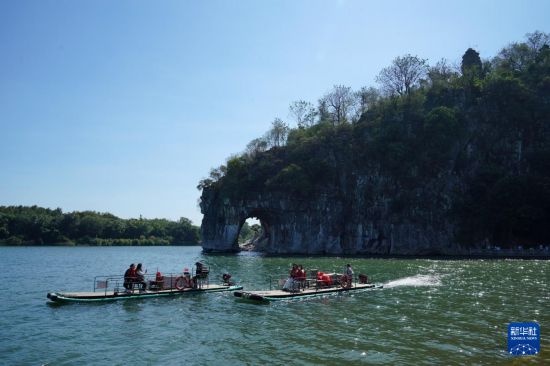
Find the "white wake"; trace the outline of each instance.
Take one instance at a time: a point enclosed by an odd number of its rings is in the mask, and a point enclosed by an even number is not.
[[[406,277],[391,281],[388,282],[383,285],[384,288],[390,288],[402,286],[410,286],[414,287],[427,286],[438,286],[442,285],[440,276],[436,275],[416,275],[414,276]]]

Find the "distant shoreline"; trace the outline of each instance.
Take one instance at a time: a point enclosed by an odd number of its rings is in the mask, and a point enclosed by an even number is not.
[[[171,247],[194,246],[202,246],[197,243],[173,244],[162,244],[158,245],[150,244],[139,245],[123,244],[104,244],[100,245],[96,244],[80,243],[68,243],[46,244],[37,244],[27,243],[19,245],[15,245],[3,243],[0,243],[0,247],[11,247],[15,248],[20,247]]]
[[[64,213],[60,207],[54,210],[35,206],[0,206],[0,245],[17,246],[27,245],[40,246],[44,245],[65,246],[83,245],[100,246],[130,246],[159,245],[175,245],[172,243],[191,243],[198,244],[200,240],[199,227],[192,224],[189,219],[182,217],[177,221],[173,221],[166,219],[147,219],[140,216],[138,219],[122,219],[112,214],[92,211],[77,211]]]
[[[304,258],[309,257],[318,258],[322,257],[333,258],[353,258],[376,259],[418,259],[441,260],[478,260],[515,259],[550,260],[550,251],[542,249],[542,253],[538,251],[531,253],[523,253],[504,251],[501,253],[483,253],[461,254],[412,254],[408,255],[402,254],[318,254],[296,253],[267,253],[259,251],[249,250],[245,250],[230,252],[206,252],[202,251],[205,255],[214,256],[248,254],[252,256],[275,257],[288,258],[293,257]],[[37,244],[9,245],[0,243],[0,247],[11,248],[58,248],[62,247],[66,248],[75,247],[194,247],[202,247],[201,244],[194,243],[159,245],[105,245],[83,244],[68,244],[64,243],[56,244]]]

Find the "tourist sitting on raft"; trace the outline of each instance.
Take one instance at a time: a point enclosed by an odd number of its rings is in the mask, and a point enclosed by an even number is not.
[[[127,290],[131,290],[136,279],[136,272],[135,265],[133,262],[125,272],[124,275],[124,280],[123,287]]]
[[[317,281],[318,285],[325,287],[331,286],[333,283],[332,278],[330,275],[323,272],[317,272]]]
[[[142,264],[140,263],[139,262],[136,268],[136,276],[135,283],[139,284],[141,286],[140,289],[142,290],[146,290],[147,286],[144,276],[147,271],[144,272],[142,269]]]
[[[302,289],[306,287],[306,281],[307,275],[306,277],[306,272],[302,265],[300,265],[298,266],[297,275],[295,279],[295,280],[297,283],[299,288],[303,288]]]
[[[293,291],[295,288],[296,280],[297,282],[299,268],[297,264],[292,264],[292,268],[291,268],[289,276],[285,282],[282,289],[284,291]]]
[[[157,271],[155,276],[155,280],[153,280],[149,282],[149,286],[150,290],[162,290],[164,286],[164,277],[161,272]]]
[[[289,276],[285,282],[283,286],[283,291],[294,291],[301,288],[305,287],[306,277],[306,273],[302,265],[293,264]]]

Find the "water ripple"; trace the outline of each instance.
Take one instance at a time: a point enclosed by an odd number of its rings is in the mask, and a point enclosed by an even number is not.
[[[483,261],[395,260],[351,258],[282,258],[247,255],[229,256],[203,256],[198,248],[141,248],[0,248],[0,254],[8,265],[0,276],[0,296],[7,300],[0,305],[2,337],[0,344],[0,358],[3,364],[102,365],[152,364],[175,365],[227,364],[232,365],[281,364],[304,365],[370,364],[385,365],[435,364],[456,365],[468,364],[477,365],[516,364],[505,352],[508,323],[515,321],[538,321],[544,330],[550,327],[550,261],[490,260]],[[276,273],[285,273],[294,261],[307,267],[339,272],[350,261],[357,273],[367,273],[374,281],[385,285],[382,290],[297,301],[285,301],[265,306],[236,301],[231,294],[224,293],[182,298],[163,298],[114,303],[61,306],[46,306],[45,292],[59,289],[88,290],[94,275],[124,270],[129,263],[140,261],[153,268],[160,267],[164,272],[180,270],[199,259],[206,259],[214,269],[230,273],[248,289],[264,289],[269,287],[269,277]],[[548,363],[550,351],[545,342],[538,363]],[[36,281],[35,268],[41,268],[42,281]]]

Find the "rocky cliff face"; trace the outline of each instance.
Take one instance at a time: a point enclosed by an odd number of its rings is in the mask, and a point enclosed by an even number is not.
[[[550,241],[550,74],[550,46],[532,48],[532,41],[502,53],[481,70],[482,63],[463,62],[462,75],[432,70],[422,86],[403,96],[383,96],[363,113],[358,121],[347,123],[324,112],[312,126],[291,129],[284,144],[266,138],[254,140],[242,155],[233,157],[201,182],[202,237],[204,251],[238,251],[237,237],[246,218],[257,217],[261,221],[266,237],[260,242],[267,253],[422,255],[479,253],[480,248],[513,251],[523,247],[531,251],[542,250]]]
[[[265,234],[261,250],[273,254],[426,255],[494,255],[491,248],[501,247],[512,251],[520,245],[535,249],[546,244],[550,231],[544,232],[549,200],[546,168],[537,173],[535,167],[550,163],[550,153],[539,160],[533,158],[527,159],[517,151],[521,144],[514,136],[494,138],[495,143],[486,144],[490,131],[480,138],[454,144],[449,153],[450,158],[431,171],[429,166],[407,162],[400,165],[399,172],[392,171],[377,161],[357,159],[350,164],[349,154],[339,154],[337,150],[312,154],[312,159],[328,155],[328,169],[336,174],[317,182],[312,180],[300,181],[300,174],[285,178],[286,185],[273,186],[274,178],[250,179],[251,173],[260,171],[261,166],[247,168],[241,176],[235,173],[204,189],[201,198],[201,210],[204,215],[201,230],[204,250],[208,252],[239,252],[238,236],[245,219],[253,217],[260,219]],[[284,162],[274,172],[276,178],[291,169],[284,167],[286,150],[279,150],[263,157],[263,161]],[[528,253],[521,251],[509,254],[522,256]],[[524,156],[537,156],[532,150]],[[538,236],[531,235],[539,230]]]
[[[448,192],[452,185],[452,179],[446,177],[432,185],[436,187],[426,187],[409,192],[406,207],[400,207],[395,197],[400,197],[401,186],[384,176],[369,175],[355,177],[350,184],[350,192],[325,193],[307,200],[275,192],[269,193],[247,194],[237,199],[225,197],[218,190],[204,189],[201,199],[201,209],[204,216],[202,224],[203,249],[208,252],[230,252],[239,250],[237,239],[241,227],[247,218],[256,217],[261,221],[267,240],[266,252],[274,254],[363,254],[408,255],[461,254],[461,250],[453,239],[453,223],[447,221],[449,206]]]

